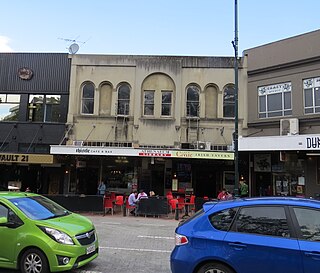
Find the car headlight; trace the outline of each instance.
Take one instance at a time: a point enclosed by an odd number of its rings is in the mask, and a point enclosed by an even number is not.
[[[40,227],[42,231],[43,231],[49,236],[57,242],[63,244],[69,245],[73,245],[74,243],[71,237],[65,233],[56,229],[51,228],[47,227]]]

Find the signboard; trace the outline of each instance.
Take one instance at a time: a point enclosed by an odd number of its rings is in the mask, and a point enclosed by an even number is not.
[[[18,154],[4,153],[0,153],[0,164],[3,163],[16,163],[35,164],[53,164],[53,155],[32,154]]]
[[[99,155],[122,156],[132,156],[145,157],[178,158],[199,159],[234,160],[234,152],[221,152],[207,151],[185,150],[172,150],[150,149],[121,148],[100,147],[82,146],[82,147],[62,145],[52,145],[50,152],[52,154],[58,154],[81,155]]]

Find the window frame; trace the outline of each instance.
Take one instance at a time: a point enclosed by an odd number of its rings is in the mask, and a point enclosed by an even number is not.
[[[314,77],[312,78],[303,79],[302,81],[303,89],[303,103],[304,113],[305,115],[320,114],[320,105],[317,106],[316,103],[316,91],[318,91],[319,92],[319,96],[320,98],[320,77]],[[310,90],[311,88],[312,100],[312,106],[306,106],[306,90]],[[312,112],[307,112],[307,110],[312,110]]]
[[[191,118],[199,118],[200,116],[200,89],[197,85],[193,84],[192,85],[188,85],[186,89],[186,117],[190,119]],[[194,98],[189,98],[189,96],[192,96],[196,94],[197,96],[197,100],[193,99]],[[194,93],[190,94],[189,95],[189,91],[191,91]],[[195,112],[194,108],[196,108],[196,114],[193,113]],[[193,108],[191,111],[190,108]]]
[[[93,115],[94,113],[94,109],[95,91],[95,85],[91,82],[87,82],[83,84],[81,90],[81,114],[84,115]],[[84,97],[85,87],[89,85],[91,85],[93,89],[88,91],[92,91],[92,97]],[[87,102],[90,106],[90,101],[92,104],[92,111],[93,112],[89,111],[91,107],[86,107],[88,108],[88,112],[85,112],[84,110]]]
[[[160,116],[163,117],[172,117],[172,111],[173,95],[173,91],[171,90],[161,90],[161,111]],[[170,102],[163,102],[163,99],[165,94],[170,94]],[[163,114],[163,110],[164,106],[169,106],[169,114],[167,115]]]
[[[230,84],[223,89],[223,118],[231,119],[235,118],[235,86]],[[228,100],[225,99],[225,94],[226,90],[230,90],[232,89],[233,91],[233,99],[228,101]],[[225,109],[226,107],[231,108],[233,113],[233,115],[227,116],[226,113]]]
[[[130,110],[130,105],[131,89],[130,85],[127,83],[120,83],[117,89],[117,111],[116,109],[117,116],[129,116]],[[123,88],[127,88],[128,89],[123,89]],[[125,96],[129,95],[128,96],[128,97]],[[126,93],[127,91],[127,95]]]
[[[257,87],[257,96],[258,102],[257,100],[258,110],[258,119],[275,118],[292,116],[292,85],[291,81],[286,81],[288,82],[283,82],[274,84],[266,85]],[[275,95],[280,95],[281,97],[281,109],[273,110],[269,110],[269,103],[268,98]],[[286,98],[285,94],[290,94],[290,107],[286,109],[285,103],[286,105]],[[261,110],[262,106],[261,101],[260,103],[260,98],[264,98],[264,111]],[[280,115],[276,113],[281,113],[281,115]]]
[[[144,90],[143,95],[143,116],[148,117],[154,117],[155,115],[155,100],[156,90]],[[148,106],[151,106],[152,110],[152,114],[148,114],[147,115],[146,110]],[[152,95],[150,99],[146,100],[146,95]]]
[[[21,100],[21,94],[7,93],[0,93],[0,100],[3,96],[5,99],[5,101],[1,101],[0,104],[7,105],[9,105],[10,106],[8,110],[7,115],[0,119],[0,122],[10,122],[15,121],[13,122],[19,121],[20,110]],[[15,111],[9,111],[11,110],[16,107],[17,107],[17,111],[16,119],[12,120],[2,120],[7,117],[8,118]],[[11,95],[13,97],[17,97],[18,99],[18,101],[12,100],[10,100]]]

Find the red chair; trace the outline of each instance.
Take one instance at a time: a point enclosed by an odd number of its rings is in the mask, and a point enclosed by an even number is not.
[[[135,206],[130,206],[127,197],[126,199],[126,215],[129,215],[130,210],[135,209]]]
[[[178,202],[178,209],[180,210],[184,210],[185,208],[185,198],[183,197],[179,197],[177,198]]]
[[[193,211],[194,213],[195,209],[195,198],[196,196],[195,195],[191,195],[190,200],[190,204],[189,205],[191,213]]]
[[[124,199],[122,195],[120,195],[116,196],[116,197],[114,205],[116,206],[120,206],[120,209],[122,212],[122,208],[124,203]]]
[[[111,198],[105,197],[104,200],[104,215],[106,214],[107,210],[111,210],[111,214],[113,215],[113,202]]]

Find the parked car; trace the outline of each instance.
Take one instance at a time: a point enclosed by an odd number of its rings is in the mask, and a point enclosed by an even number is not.
[[[17,269],[24,273],[40,273],[64,271],[80,267],[95,259],[98,255],[98,240],[95,228],[93,224],[88,218],[71,212],[67,210],[51,200],[43,196],[31,193],[15,192],[0,192],[0,238],[1,243],[0,252],[0,268]]]
[[[279,273],[287,272],[294,273],[311,273],[318,272],[320,267],[320,202],[316,200],[284,197],[270,197],[268,198],[256,198],[238,199],[230,201],[214,202],[205,203],[202,209],[176,228],[176,245],[171,254],[171,269],[172,273]]]

